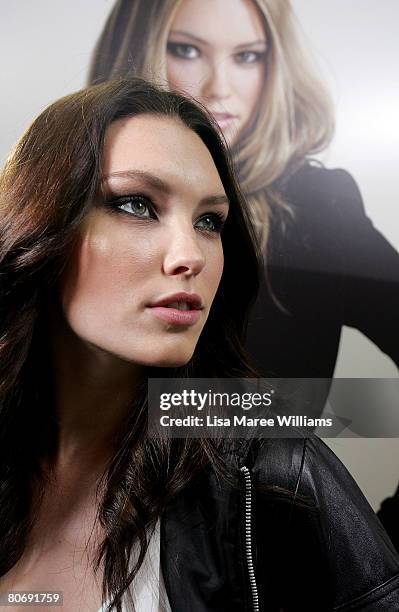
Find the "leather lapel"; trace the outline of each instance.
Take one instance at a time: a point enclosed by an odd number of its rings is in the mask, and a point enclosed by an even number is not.
[[[240,491],[219,480],[209,467],[174,499],[161,518],[161,565],[165,586],[171,607],[173,612],[226,612],[242,612],[246,609],[245,602],[246,595],[244,557],[241,544],[242,532],[242,511]]]

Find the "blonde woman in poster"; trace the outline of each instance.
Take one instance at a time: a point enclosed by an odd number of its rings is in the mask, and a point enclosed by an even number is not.
[[[214,116],[231,147],[241,187],[247,199],[265,252],[266,272],[249,326],[247,347],[259,371],[268,376],[328,379],[322,391],[318,388],[314,403],[316,412],[323,409],[335,365],[343,325],[358,328],[399,365],[399,343],[395,332],[399,307],[399,255],[367,217],[359,190],[351,176],[344,170],[331,170],[312,160],[312,156],[326,148],[331,141],[334,125],[333,108],[324,84],[319,80],[303,48],[289,0],[117,0],[94,52],[89,81],[97,82],[128,74],[142,75],[189,94],[200,101]]]

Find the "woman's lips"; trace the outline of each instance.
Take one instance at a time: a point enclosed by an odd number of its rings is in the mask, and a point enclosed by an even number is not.
[[[197,309],[189,310],[181,310],[177,308],[162,306],[154,306],[152,307],[148,307],[151,312],[158,318],[171,324],[183,326],[191,326],[198,322],[201,315],[201,310]]]
[[[234,124],[238,118],[236,115],[232,115],[228,113],[224,113],[212,112],[212,114],[214,118],[217,122],[219,126],[222,130],[225,128],[230,126]]]
[[[166,295],[147,305],[147,306],[156,317],[171,324],[183,326],[190,326],[195,324],[200,318],[203,307],[203,303],[201,298],[198,294],[183,291],[172,294]]]

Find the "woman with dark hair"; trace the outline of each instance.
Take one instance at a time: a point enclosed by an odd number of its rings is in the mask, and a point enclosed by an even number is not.
[[[241,344],[249,307],[257,288],[257,259],[248,213],[230,169],[225,150],[210,117],[193,102],[138,80],[122,80],[89,88],[62,99],[47,108],[25,133],[8,161],[0,181],[0,315],[0,588],[7,603],[23,609],[21,593],[62,591],[65,612],[105,610],[241,611],[246,610],[398,610],[399,560],[370,507],[343,466],[319,439],[254,440],[160,439],[147,434],[147,378],[253,377]]]

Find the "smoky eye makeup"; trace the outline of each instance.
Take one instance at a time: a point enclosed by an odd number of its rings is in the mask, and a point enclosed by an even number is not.
[[[134,195],[113,197],[104,203],[108,210],[112,213],[143,220],[158,220],[154,205],[148,197],[138,194]],[[226,216],[220,212],[210,211],[202,214],[193,222],[194,228],[202,232],[213,234],[221,234],[226,221]]]
[[[222,212],[214,212],[205,213],[200,216],[195,223],[194,226],[198,229],[202,231],[220,235],[224,227],[227,218]]]
[[[174,57],[179,59],[186,60],[191,60],[196,59],[200,57],[201,53],[198,47],[190,43],[174,41],[167,41],[167,52]]]
[[[101,191],[102,195],[101,202],[105,209],[110,213],[118,214],[123,217],[134,219],[151,220],[158,219],[156,198],[154,193],[155,189],[149,185],[147,181],[140,176],[133,178],[127,174],[120,173],[104,178],[101,184]]]
[[[160,182],[155,188],[143,183],[140,179],[138,183],[128,178],[120,176],[105,179],[102,183],[102,192],[101,205],[111,214],[115,214],[126,219],[146,221],[160,221],[162,216],[167,211],[169,204],[164,210],[163,205],[159,204],[160,192],[167,198],[171,197],[171,188],[167,185],[162,188],[160,184],[164,185],[160,179],[153,179]],[[209,196],[206,200],[210,200],[210,210],[204,200],[200,207],[204,210],[193,219],[193,227],[200,232],[212,236],[220,235],[227,219],[228,211],[214,209],[219,200],[225,201],[225,196]]]
[[[138,193],[133,194],[119,195],[113,194],[105,197],[104,204],[108,211],[126,216],[129,216],[141,219],[157,219],[156,208],[154,203],[151,198],[144,194]]]
[[[261,50],[253,50],[247,49],[249,50],[244,50],[236,53],[234,57],[237,64],[240,64],[244,66],[250,66],[254,64],[258,64],[264,61],[266,56],[267,51],[265,50],[259,51]]]

